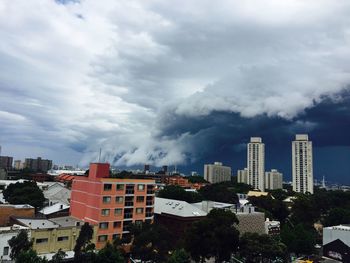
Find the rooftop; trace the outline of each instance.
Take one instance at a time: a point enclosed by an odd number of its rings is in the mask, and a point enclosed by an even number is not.
[[[59,202],[55,204],[50,206],[45,207],[39,211],[41,213],[45,215],[49,215],[56,212],[70,208],[70,206],[64,203],[61,203]]]
[[[51,218],[50,221],[54,222],[56,224],[61,226],[62,227],[69,227],[83,225],[84,223],[84,222],[80,220],[70,216],[65,216],[67,217],[63,217]]]
[[[21,218],[15,217],[16,221],[20,224],[28,227],[31,229],[48,229],[57,228],[60,226],[51,221],[46,219],[32,218]]]
[[[156,197],[155,199],[154,210],[155,214],[168,214],[181,217],[202,217],[207,215],[207,213],[200,209],[196,206],[192,204],[190,204],[184,201],[181,201],[170,199]]]

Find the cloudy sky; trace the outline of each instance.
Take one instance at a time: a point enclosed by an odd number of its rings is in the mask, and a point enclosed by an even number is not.
[[[246,167],[246,144],[251,136],[261,136],[266,144],[266,169],[279,168],[289,179],[291,171],[291,142],[296,133],[308,133],[314,145],[314,165],[316,179],[325,176],[329,181],[350,182],[350,2],[329,0],[300,1],[296,0],[227,1],[191,0],[178,1],[142,0],[138,1],[92,0],[71,1],[37,0],[1,0],[0,5],[0,143],[3,155],[12,155],[17,159],[40,156],[53,159],[55,163],[84,165],[96,160],[101,146],[103,159],[119,167],[133,167],[147,163],[154,165],[178,165],[183,171],[202,170],[205,162],[222,161],[236,170]]]

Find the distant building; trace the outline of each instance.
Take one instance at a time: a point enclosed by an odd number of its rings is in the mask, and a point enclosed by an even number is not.
[[[231,168],[227,166],[223,166],[221,162],[216,162],[213,164],[205,164],[204,167],[204,179],[209,182],[212,183],[218,183],[227,181],[231,181]]]
[[[98,225],[96,248],[99,249],[105,246],[107,241],[112,242],[113,239],[127,237],[129,235],[129,225],[133,223],[138,224],[144,222],[153,222],[154,204],[154,195],[155,181],[152,179],[137,179],[132,177],[118,178],[109,178],[109,164],[105,163],[91,163],[88,177],[81,177],[73,179],[70,203],[70,211],[72,216],[89,223]]]
[[[52,160],[49,160],[43,159],[40,157],[36,158],[38,159],[26,158],[23,167],[31,170],[37,172],[37,171],[46,172],[52,168]]]
[[[304,134],[297,134],[295,139],[292,143],[292,167],[293,187],[293,191],[303,193],[309,192],[309,193],[313,194],[314,190],[313,189],[314,185],[313,184],[313,159],[312,146],[312,142],[308,140],[308,135]]]
[[[247,158],[248,180],[248,184],[252,186],[256,189],[263,191],[265,190],[264,185],[265,162],[265,146],[260,137],[251,137],[250,142],[247,146]]]
[[[13,157],[5,156],[0,156],[0,168],[6,169],[10,170],[8,169],[12,169]]]
[[[350,225],[340,225],[336,226],[327,227],[323,228],[323,256],[331,258],[343,262],[350,262]]]
[[[283,177],[282,173],[279,172],[275,169],[270,170],[272,171],[266,172],[265,173],[265,188],[270,190],[281,189],[282,189]]]
[[[248,170],[249,169],[245,168],[242,170],[238,170],[237,173],[237,182],[240,183],[248,184]]]
[[[15,160],[14,163],[14,169],[17,170],[21,170],[23,168],[23,164],[22,164],[21,160]]]

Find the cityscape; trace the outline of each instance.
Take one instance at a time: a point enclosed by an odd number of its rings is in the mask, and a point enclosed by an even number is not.
[[[260,0],[234,1],[180,0],[176,1],[138,0],[2,0],[0,4],[0,263],[317,263],[350,262],[350,2],[326,0]]]

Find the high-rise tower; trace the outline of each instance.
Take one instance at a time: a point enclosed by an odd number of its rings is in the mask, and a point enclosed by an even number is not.
[[[247,158],[248,180],[248,184],[259,190],[264,191],[265,187],[264,186],[265,161],[265,146],[260,137],[252,137],[247,147]]]
[[[292,165],[293,187],[293,191],[303,193],[309,192],[309,193],[313,194],[313,161],[312,146],[312,142],[308,140],[308,134],[297,134],[295,139],[292,143]]]

